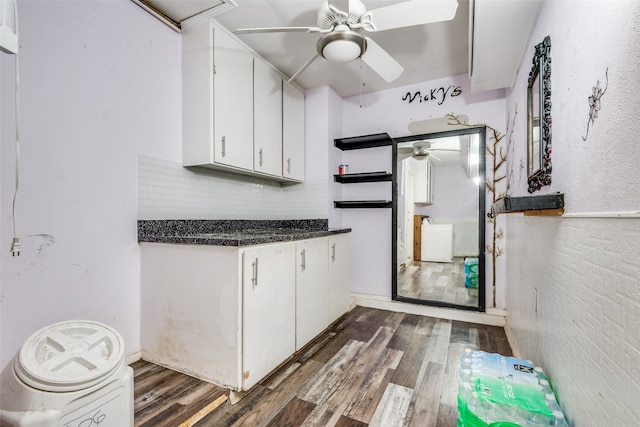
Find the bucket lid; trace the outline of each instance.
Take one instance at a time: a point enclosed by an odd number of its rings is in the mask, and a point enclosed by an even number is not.
[[[98,322],[73,320],[52,324],[34,333],[23,345],[14,364],[16,373],[23,382],[37,389],[59,392],[80,390],[93,386],[107,377],[124,362],[124,342],[119,333],[108,326]]]

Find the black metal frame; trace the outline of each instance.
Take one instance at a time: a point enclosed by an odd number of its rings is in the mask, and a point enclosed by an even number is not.
[[[550,38],[548,35],[542,42],[535,46],[535,51],[529,76],[527,94],[527,122],[528,136],[527,140],[528,166],[528,192],[532,193],[539,190],[544,186],[551,184],[551,173],[552,169],[551,156],[552,148],[551,135],[551,58],[550,54],[551,44]],[[540,88],[540,147],[539,151],[540,159],[540,168],[534,171],[530,168],[532,163],[533,119],[533,111],[532,88],[538,77]]]
[[[392,266],[391,270],[392,280],[392,299],[397,301],[425,305],[460,309],[464,310],[484,312],[486,307],[485,282],[485,250],[486,200],[486,155],[481,155],[486,152],[486,126],[471,127],[449,131],[417,135],[393,139],[392,150],[393,161],[392,168],[392,190],[393,194],[392,205]],[[480,156],[479,170],[480,182],[478,186],[479,196],[479,255],[478,272],[479,276],[478,293],[478,307],[467,306],[432,300],[424,300],[399,296],[397,290],[397,228],[398,206],[397,194],[398,186],[398,166],[397,162],[398,148],[398,143],[434,138],[455,136],[469,134],[478,134],[480,142],[479,150]]]

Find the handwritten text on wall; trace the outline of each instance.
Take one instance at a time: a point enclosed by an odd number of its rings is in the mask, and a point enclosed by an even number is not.
[[[424,94],[420,91],[408,92],[402,97],[402,101],[407,101],[409,104],[414,103],[422,103],[436,101],[438,105],[442,105],[447,98],[455,97],[462,94],[461,86],[455,86],[451,85],[446,88],[443,87],[432,89]]]

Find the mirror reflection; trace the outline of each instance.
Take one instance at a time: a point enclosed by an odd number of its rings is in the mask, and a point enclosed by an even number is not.
[[[532,85],[529,89],[529,97],[531,105],[531,116],[529,124],[529,141],[530,139],[529,148],[529,175],[532,175],[541,168],[540,134],[540,79],[539,74],[536,75]]]
[[[394,299],[433,305],[478,309],[485,304],[479,297],[484,289],[480,265],[480,255],[484,253],[484,155],[484,129],[473,128],[415,136],[397,139],[397,146],[394,151],[396,167],[396,243]]]

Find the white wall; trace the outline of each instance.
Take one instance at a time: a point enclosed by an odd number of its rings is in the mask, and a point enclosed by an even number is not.
[[[1,332],[0,367],[4,367],[29,335],[52,322],[77,318],[97,320],[111,325],[124,336],[127,354],[139,350],[139,259],[136,230],[138,155],[143,154],[170,159],[181,158],[180,37],[129,0],[107,1],[18,1],[20,32],[20,91],[22,122],[21,179],[17,210],[18,229],[23,247],[20,257],[10,257],[9,250],[12,236],[10,204],[14,182],[13,100],[4,96],[13,92],[12,58],[2,53],[2,155],[0,275]]]
[[[524,217],[520,214],[506,215],[507,319],[512,345],[519,355],[530,359],[547,370],[571,426],[638,425],[640,421],[640,370],[637,362],[640,356],[640,204],[640,176],[637,171],[640,147],[636,142],[640,126],[633,116],[640,108],[640,36],[640,3],[636,1],[597,2],[593,1],[569,2],[545,1],[513,90],[508,96],[507,105],[512,116],[517,106],[519,118],[514,129],[515,151],[509,162],[514,165],[514,194],[526,196],[526,177],[521,176],[518,166],[522,158],[526,162],[526,87],[534,45],[551,36],[552,142],[553,183],[539,193],[565,192],[565,215],[561,217]],[[588,137],[584,142],[589,114],[588,98],[599,80],[604,90],[608,66],[608,88],[601,100],[599,115],[590,126]]]
[[[429,215],[431,223],[438,224],[453,224],[454,232],[453,254],[457,257],[472,256],[478,257],[479,226],[478,213],[479,206],[478,187],[468,175],[464,167],[460,165],[454,166],[434,167],[434,204],[423,206],[416,205],[415,214]]]
[[[440,118],[449,113],[468,115],[471,124],[481,123],[489,125],[504,133],[506,128],[504,90],[499,90],[476,94],[471,94],[467,75],[462,75],[384,91],[344,99],[342,136],[346,137],[386,132],[392,137],[409,136],[409,124],[431,118]],[[360,293],[391,298],[391,209],[345,209],[342,213],[342,225],[353,229],[352,238],[352,291]],[[378,171],[382,170],[391,171],[392,156],[390,147],[345,151],[340,162],[350,164],[350,172]],[[341,198],[345,200],[374,199],[391,200],[391,183],[371,183],[342,185]],[[422,97],[416,96],[411,103],[403,99],[409,92],[413,97],[418,91]],[[460,87],[461,95],[451,97],[456,87]],[[498,293],[503,296],[504,288],[499,286]],[[448,93],[442,102],[442,92]],[[487,301],[489,306],[493,303],[490,297]],[[430,98],[433,89],[435,99]],[[499,304],[503,304],[504,299],[500,298]]]
[[[333,144],[333,139],[339,136],[339,131],[342,124],[342,113],[341,98],[332,88],[325,86],[305,91],[305,168],[307,172],[306,179],[316,179],[325,183],[329,196],[323,199],[326,209],[329,226],[334,228],[341,227],[341,214],[332,209],[332,194],[335,193],[337,184],[333,183],[332,171],[327,167],[336,161],[336,150],[330,148]],[[309,170],[316,171],[310,174]]]
[[[267,219],[328,218],[329,212],[327,167],[328,145],[341,129],[341,100],[329,87],[310,91],[305,100],[307,135],[305,184],[281,185],[269,180],[181,167],[181,36],[128,0],[93,1],[75,0],[71,1],[19,1],[21,39],[22,165],[17,217],[23,248],[20,258],[8,255],[12,236],[10,207],[14,182],[13,111],[13,57],[1,53],[2,125],[1,166],[1,262],[0,368],[6,365],[29,335],[52,322],[74,318],[98,320],[113,326],[124,336],[127,354],[139,351],[139,259],[136,219]]]
[[[434,219],[443,218],[469,218],[477,220],[478,216],[478,187],[468,175],[463,167],[459,165],[453,166],[435,167],[433,180],[434,202],[432,205],[421,206],[417,205],[416,210],[416,214],[427,215]]]

